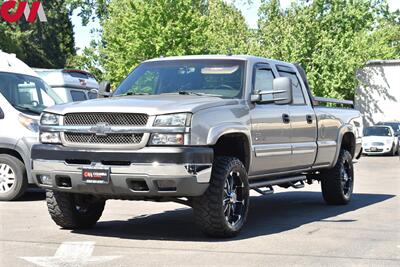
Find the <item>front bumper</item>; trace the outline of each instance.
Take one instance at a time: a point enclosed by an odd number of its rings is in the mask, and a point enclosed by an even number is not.
[[[41,144],[32,146],[32,174],[39,187],[67,192],[100,195],[107,198],[134,199],[141,199],[163,197],[185,197],[202,195],[208,187],[211,174],[213,155],[213,149],[205,147],[147,147],[134,151],[84,150],[64,147],[60,145],[45,145]],[[111,169],[110,184],[87,184],[82,179],[82,170],[88,167],[102,168],[106,167]],[[42,175],[51,177],[51,184],[44,184],[41,179]]]
[[[27,172],[27,176],[29,184],[34,184],[34,180],[32,175],[31,172],[31,165],[30,167],[31,161],[31,149],[34,144],[38,144],[38,137],[36,136],[27,136],[29,137],[24,137],[20,139],[17,143],[15,147],[15,150],[22,156]]]
[[[363,147],[363,152],[364,154],[373,155],[377,155],[386,154],[390,152],[392,148],[392,146],[367,146]]]

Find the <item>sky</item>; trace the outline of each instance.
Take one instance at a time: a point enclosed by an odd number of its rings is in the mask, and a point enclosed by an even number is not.
[[[74,12],[72,18],[72,22],[74,26],[75,39],[76,47],[82,49],[89,46],[92,39],[98,38],[97,34],[92,34],[91,29],[100,27],[97,22],[92,22],[86,26],[82,26],[81,20],[77,15],[78,12]],[[253,2],[251,5],[245,4],[239,4],[238,7],[242,12],[248,23],[251,28],[257,28],[257,12],[260,5],[260,0],[253,0]],[[389,6],[392,11],[400,9],[400,0],[388,0]],[[282,8],[285,8],[289,7],[291,2],[296,0],[280,0]],[[224,0],[228,2],[232,2],[234,0]],[[244,1],[238,1],[241,2],[246,2]]]

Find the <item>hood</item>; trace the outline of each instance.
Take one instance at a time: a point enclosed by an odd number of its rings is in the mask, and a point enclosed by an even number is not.
[[[62,115],[69,113],[89,113],[104,112],[127,113],[144,113],[150,115],[156,115],[173,113],[188,112],[194,113],[200,110],[213,107],[239,104],[239,99],[223,99],[218,97],[175,95],[163,95],[130,96],[97,99],[80,102],[76,102],[58,105],[48,108],[44,111]]]
[[[380,142],[381,142],[386,144],[387,140],[392,141],[393,139],[393,137],[391,136],[367,136],[362,138],[363,143]]]

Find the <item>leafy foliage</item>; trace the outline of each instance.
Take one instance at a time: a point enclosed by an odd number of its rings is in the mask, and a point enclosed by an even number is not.
[[[2,22],[0,25],[0,49],[6,52],[18,54],[16,56],[26,62],[29,66],[47,68],[63,68],[68,58],[75,54],[73,29],[71,21],[69,19],[69,12],[63,0],[49,0],[47,1],[42,1],[48,21],[47,23],[43,23],[38,20],[34,23],[30,24],[26,22],[24,17],[17,23],[10,23]]]
[[[146,59],[162,56],[205,54],[247,53],[250,35],[246,22],[240,11],[232,4],[228,4],[221,0],[212,0],[208,1],[198,0],[154,0],[144,1],[123,0],[121,1],[111,1],[109,8],[109,18],[102,23],[103,29],[103,46],[100,51],[103,56],[100,61],[106,72],[106,78],[110,79],[114,85],[118,84],[137,64]]]
[[[288,9],[284,11],[280,10],[279,0],[263,1],[260,9],[259,30],[258,37],[260,41],[257,54],[267,57],[292,62],[300,62],[306,69],[311,86],[315,94],[323,96],[352,99],[354,95],[354,90],[357,86],[356,73],[368,60],[377,59],[391,59],[400,57],[399,46],[400,27],[398,23],[398,13],[389,13],[386,1],[382,0],[315,0],[311,2],[304,0],[294,4]]]

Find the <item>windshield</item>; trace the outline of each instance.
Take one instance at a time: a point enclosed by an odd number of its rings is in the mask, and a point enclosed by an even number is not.
[[[244,80],[244,62],[237,60],[172,60],[170,61],[147,62],[140,65],[122,82],[113,95],[114,96],[142,94],[149,94],[153,95],[166,94],[185,94],[208,95],[219,96],[223,98],[240,98],[242,95]]]
[[[391,123],[393,122],[388,122],[384,123],[380,123],[378,124],[383,125],[390,126],[393,130],[395,132],[400,132],[400,123],[395,122]]]
[[[9,102],[12,105],[18,110],[24,113],[28,113],[37,115],[41,113],[46,107],[62,103],[62,101],[54,91],[46,84],[42,80],[38,78],[26,75],[0,72],[0,92]]]
[[[367,127],[369,128],[365,128],[364,132],[364,136],[392,136],[390,131],[388,127]]]

